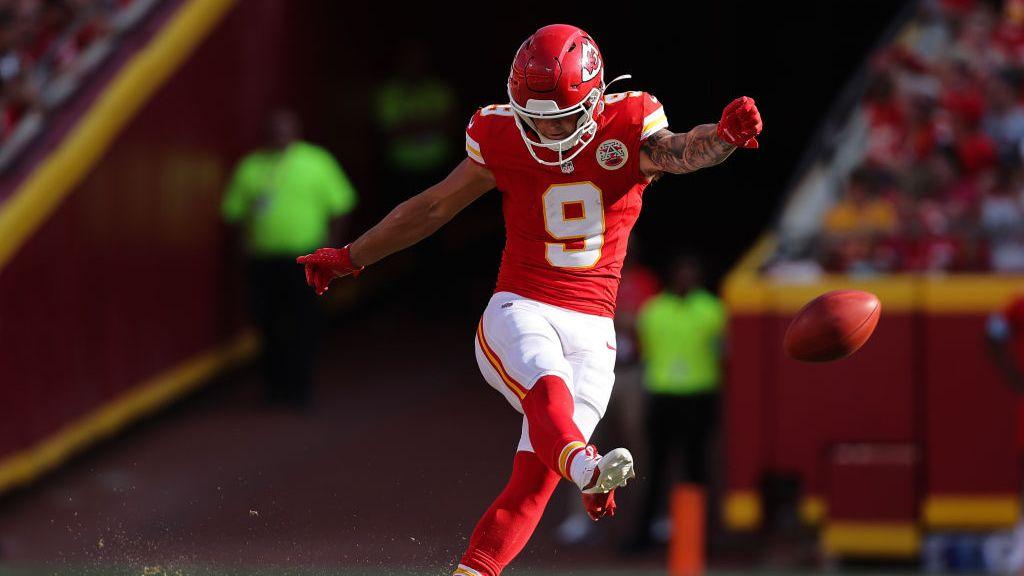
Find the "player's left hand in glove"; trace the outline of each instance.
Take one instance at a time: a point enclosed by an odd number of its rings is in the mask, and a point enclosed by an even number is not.
[[[758,145],[756,138],[761,132],[763,127],[761,117],[753,99],[747,96],[743,96],[734,100],[724,109],[722,117],[717,126],[717,134],[720,139],[733,146],[756,149]]]
[[[323,295],[328,289],[330,282],[335,278],[351,275],[355,277],[363,270],[364,266],[356,266],[351,259],[349,245],[342,248],[321,248],[316,250],[311,254],[301,256],[296,259],[297,263],[304,265],[307,284],[314,288],[318,295]]]

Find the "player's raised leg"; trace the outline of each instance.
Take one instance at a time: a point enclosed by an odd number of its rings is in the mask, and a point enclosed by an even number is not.
[[[562,343],[564,352],[572,370],[574,406],[574,420],[585,438],[590,438],[606,410],[615,381],[616,335],[613,321],[609,318],[552,308],[549,317]],[[632,455],[626,449],[615,449],[601,457],[589,448],[586,457],[574,459],[570,472],[572,478],[583,480],[583,501],[588,515],[594,520],[615,514],[614,487],[622,486],[634,475]]]
[[[565,355],[565,346],[553,324],[563,312],[553,307],[509,293],[497,293],[490,301],[478,326],[476,346],[478,363],[487,381],[507,398],[514,407],[525,415],[529,425],[530,448],[553,471],[577,484],[581,491],[588,493],[608,492],[632,476],[632,458],[626,449],[618,449],[603,459],[594,449],[587,450],[587,440],[600,416],[599,412],[584,435],[575,421],[576,400],[573,395],[573,367]]]
[[[633,463],[631,453],[625,448],[618,448],[602,456],[597,451],[595,446],[586,444],[592,429],[584,436],[574,420],[577,405],[565,380],[555,374],[540,377],[522,400],[522,406],[529,425],[529,437],[535,451],[543,462],[563,477],[574,482],[584,494],[607,493],[619,486],[625,485],[626,481],[633,476]]]
[[[605,516],[614,516],[617,508],[614,498],[614,491],[616,487],[625,485],[629,478],[633,478],[632,457],[628,450],[616,449],[601,457],[594,445],[587,445],[585,449],[569,461],[568,474],[558,473],[577,484],[580,489],[585,511],[591,519],[596,521]],[[573,420],[585,439],[589,439],[601,418],[601,412],[589,402],[576,398],[574,403]],[[523,429],[518,450],[534,452],[533,438],[538,435],[532,433],[528,418],[523,419]],[[604,469],[606,474],[594,473]],[[608,485],[612,485],[612,489],[602,489]]]

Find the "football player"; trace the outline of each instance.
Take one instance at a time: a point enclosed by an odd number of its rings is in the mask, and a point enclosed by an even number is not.
[[[502,193],[506,243],[494,293],[477,326],[475,344],[477,362],[485,380],[525,417],[509,483],[478,522],[455,574],[466,576],[497,576],[527,543],[560,477],[572,482],[580,489],[588,514],[595,520],[615,513],[614,491],[634,476],[631,452],[621,447],[603,454],[587,442],[606,409],[614,380],[615,336],[612,317],[628,236],[640,212],[642,193],[649,183],[666,173],[681,174],[722,163],[737,147],[756,148],[762,123],[752,98],[738,98],[725,107],[719,123],[700,125],[687,132],[672,133],[662,103],[646,92],[606,93],[604,62],[595,40],[583,30],[566,24],[542,27],[519,46],[507,83],[509,103],[481,108],[471,117],[466,132],[466,157],[444,180],[399,205],[375,226],[344,248],[322,248],[297,260],[304,265],[307,282],[323,295],[333,278],[359,274],[367,266],[430,235],[488,190],[496,188]]]

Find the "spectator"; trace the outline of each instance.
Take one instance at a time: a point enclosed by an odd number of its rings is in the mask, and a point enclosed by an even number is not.
[[[1024,0],[1007,0],[1004,2],[1002,19],[996,30],[993,38],[1000,53],[1006,62],[1010,64],[1019,64],[1024,61]]]
[[[897,168],[903,164],[902,144],[907,140],[908,121],[901,101],[898,97],[897,88],[891,74],[883,72],[873,76],[864,99],[864,109],[870,128],[868,135],[866,154],[866,162],[873,166]]]
[[[1019,229],[1011,234],[1004,236],[992,241],[990,249],[990,265],[993,272],[1006,273],[1024,273],[1024,230]]]
[[[980,209],[979,223],[983,231],[992,236],[997,236],[1009,233],[1024,225],[1024,212],[1014,189],[1015,170],[1007,167],[1000,172],[982,198]]]
[[[992,270],[1000,272],[1017,272],[1024,271],[1024,216],[1024,208],[1021,204],[1018,194],[1020,187],[1020,168],[1007,166],[1000,170],[999,175],[983,197],[980,205],[979,224],[987,239],[990,247],[990,263]]]
[[[925,70],[938,64],[952,41],[952,34],[943,18],[940,10],[932,3],[923,2],[919,5],[914,24],[901,34],[899,41],[909,60],[919,64],[919,68]]]
[[[9,136],[29,112],[45,112],[44,108],[58,104],[73,91],[66,82],[48,95],[47,90],[57,80],[67,80],[82,72],[83,52],[96,41],[110,36],[117,31],[110,24],[111,18],[132,4],[132,0],[20,0],[16,2],[0,2],[0,140]],[[93,70],[100,60],[92,59],[84,67]]]
[[[1024,293],[1014,298],[1003,310],[990,315],[987,324],[986,331],[992,357],[998,368],[1014,391],[1024,394]],[[1024,397],[1019,410],[1017,441],[1022,456],[1024,456]]]
[[[1024,1],[943,0],[921,3],[917,16],[902,30],[896,40],[873,57],[859,112],[853,117],[848,134],[858,134],[861,127],[866,129],[865,138],[849,137],[850,151],[862,158],[822,220],[821,234],[802,234],[802,242],[815,244],[817,263],[825,270],[842,273],[871,274],[904,271],[938,273],[970,271],[1024,272],[1024,80]],[[786,255],[780,255],[772,270],[787,270]]]
[[[0,8],[0,82],[5,85],[21,74],[23,67],[22,58],[18,50],[18,33],[20,29],[20,25],[10,8]]]
[[[635,234],[629,238],[628,256],[623,265],[617,299],[615,320],[617,337],[617,364],[632,365],[637,360],[636,323],[639,312],[648,301],[659,293],[661,288],[657,274],[639,261],[640,247]]]
[[[708,485],[706,451],[716,424],[718,411],[718,393],[726,319],[723,305],[718,298],[701,287],[702,269],[696,257],[684,256],[671,265],[667,289],[649,301],[639,313],[637,325],[642,360],[645,366],[644,382],[648,393],[647,425],[649,458],[649,476],[633,545],[641,549],[652,543],[652,526],[661,503],[667,495],[666,478],[672,453],[678,451],[682,457],[683,481]]]
[[[955,142],[953,146],[962,171],[967,176],[974,177],[995,166],[999,159],[996,143],[981,129],[978,123],[961,118],[955,118],[953,124],[953,131]]]
[[[917,163],[929,157],[936,149],[938,142],[938,135],[934,116],[935,112],[933,104],[926,100],[918,100],[911,106],[907,140],[909,156],[911,161]]]
[[[852,173],[843,199],[830,210],[825,219],[825,228],[828,233],[835,235],[846,235],[888,233],[895,231],[897,224],[896,208],[893,202],[881,196],[876,176],[867,169],[861,168]]]
[[[996,77],[989,81],[988,96],[989,108],[983,122],[985,130],[995,143],[1000,157],[1005,161],[1011,162],[1019,158],[1019,145],[1024,138],[1024,108],[1017,101],[1016,97],[1018,90],[1014,79],[1005,76]]]
[[[446,173],[454,150],[453,137],[455,126],[456,100],[454,91],[443,79],[432,73],[425,48],[411,41],[407,41],[400,48],[396,74],[377,88],[374,104],[377,126],[381,127],[388,182],[393,184],[397,195],[406,196],[421,190],[441,179]]]
[[[310,398],[318,316],[316,297],[308,288],[294,258],[328,243],[329,221],[351,212],[356,202],[356,193],[339,165],[327,151],[299,139],[300,127],[296,115],[289,111],[278,111],[270,117],[267,147],[243,158],[236,169],[222,203],[222,213],[227,222],[244,225],[249,263],[250,294],[254,317],[263,335],[263,365],[269,403],[283,403],[300,408],[306,406]]]
[[[1005,378],[1006,382],[1017,395],[1015,442],[1019,463],[1024,463],[1024,293],[1011,300],[1004,310],[991,314],[987,323],[986,332],[987,339],[994,363]],[[1024,521],[1020,521],[1012,536],[1011,553],[1008,555],[1012,560],[1014,574],[1019,574],[1024,564]]]

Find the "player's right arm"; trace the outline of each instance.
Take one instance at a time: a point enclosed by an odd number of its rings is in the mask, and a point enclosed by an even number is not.
[[[467,158],[460,163],[444,180],[400,204],[381,221],[349,245],[339,249],[331,248],[322,248],[309,255],[299,257],[297,261],[305,266],[307,283],[314,287],[318,294],[323,294],[333,278],[359,273],[365,266],[372,264],[387,256],[410,246],[429,236],[450,220],[459,212],[496,185],[493,174],[485,166]]]
[[[467,158],[462,161],[444,180],[397,206],[384,219],[356,240],[350,246],[353,263],[359,266],[370,265],[391,254],[414,244],[430,235],[453,218],[459,212],[486,192],[495,187],[495,179],[487,168]]]

